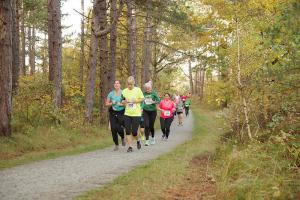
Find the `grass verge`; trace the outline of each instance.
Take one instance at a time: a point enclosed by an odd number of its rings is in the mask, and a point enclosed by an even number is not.
[[[300,199],[300,168],[289,155],[286,147],[287,145],[279,141],[277,136],[277,139],[262,143],[256,142],[252,142],[246,145],[238,145],[231,141],[227,142],[220,146],[215,155],[215,161],[212,170],[216,179],[219,191],[224,195],[224,199],[237,200],[241,199],[250,200],[262,200],[266,199],[283,200],[289,200]]]
[[[66,155],[72,155],[102,148],[112,145],[112,141],[110,132],[104,128],[94,127],[93,126],[83,127],[77,129],[73,129],[62,126],[58,127],[40,127],[30,133],[32,134],[16,134],[9,138],[3,138],[0,142],[0,169],[3,169],[36,161],[59,157]]]
[[[168,192],[167,191],[181,184],[186,178],[190,171],[188,170],[191,161],[194,157],[204,153],[213,152],[217,145],[218,137],[221,131],[218,127],[221,121],[216,119],[216,113],[211,112],[203,109],[197,108],[195,106],[193,110],[194,121],[193,134],[193,139],[178,147],[173,151],[154,160],[150,161],[146,164],[136,168],[127,174],[118,178],[111,183],[104,187],[96,190],[91,191],[80,197],[78,197],[79,200],[94,199],[108,199],[112,200],[123,199],[165,199]]]

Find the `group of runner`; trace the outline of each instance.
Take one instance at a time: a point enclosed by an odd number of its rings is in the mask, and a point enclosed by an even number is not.
[[[119,136],[121,137],[122,147],[128,145],[127,152],[133,152],[133,144],[136,140],[137,149],[141,149],[142,144],[141,140],[145,139],[145,146],[153,145],[156,143],[155,138],[155,131],[154,126],[157,115],[157,110],[160,111],[160,123],[162,134],[162,140],[168,141],[171,125],[175,115],[178,115],[179,122],[178,126],[183,126],[183,114],[185,110],[186,117],[188,115],[191,102],[190,97],[190,93],[187,95],[181,95],[176,94],[172,96],[168,92],[164,93],[162,101],[153,88],[151,82],[147,82],[144,86],[144,93],[140,88],[135,86],[135,80],[133,76],[127,78],[127,88],[121,91],[121,86],[119,81],[114,81],[114,88],[108,95],[105,103],[109,108],[109,119],[112,136],[115,146],[114,150],[117,151],[119,148]],[[141,134],[138,134],[139,126]],[[124,137],[126,132],[126,138]],[[124,131],[124,126],[125,128],[125,134]]]

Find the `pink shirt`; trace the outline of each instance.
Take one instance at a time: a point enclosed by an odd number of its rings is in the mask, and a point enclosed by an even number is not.
[[[165,100],[161,100],[160,105],[159,103],[159,108],[165,110],[160,113],[160,117],[165,118],[169,118],[173,116],[174,102],[170,100],[166,101]]]

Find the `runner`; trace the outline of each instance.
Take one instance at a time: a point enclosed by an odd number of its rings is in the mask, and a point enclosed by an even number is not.
[[[161,112],[160,115],[160,119],[161,129],[163,134],[161,139],[167,141],[169,136],[170,131],[170,127],[173,120],[173,111],[175,110],[174,103],[174,102],[170,100],[170,95],[169,93],[165,93],[164,98],[160,103],[158,106],[158,110],[162,111]]]
[[[191,99],[188,97],[185,102],[184,104],[185,114],[187,117],[189,115],[189,111],[191,102]]]
[[[125,109],[122,105],[121,102],[121,98],[122,90],[119,88],[121,87],[120,83],[117,79],[114,83],[114,90],[111,91],[108,95],[105,103],[109,108],[109,116],[110,128],[112,133],[112,137],[115,144],[114,152],[115,150],[116,152],[119,148],[118,134],[121,137],[122,141],[122,146],[126,146],[124,135],[124,130],[122,126],[124,125],[124,113]]]
[[[182,100],[181,99],[180,97],[176,105],[176,111],[178,118],[178,126],[183,126],[183,115],[184,105]]]
[[[187,98],[187,96],[185,95],[180,95],[181,99],[183,103],[184,104]]]
[[[157,110],[156,105],[157,104],[160,102],[160,99],[157,94],[153,89],[152,91],[152,86],[151,82],[147,82],[144,86],[145,90],[144,94],[145,100],[144,98],[143,112],[145,127],[145,131],[146,139],[145,146],[154,145],[155,143],[155,132],[154,125],[156,118],[157,114]],[[149,141],[149,136],[151,132],[151,137]]]
[[[135,77],[131,76],[127,78],[127,84],[128,88],[124,89],[122,92],[122,102],[125,107],[124,121],[126,132],[127,143],[129,147],[128,146],[127,152],[132,152],[133,150],[133,139],[137,140],[137,149],[141,149],[141,143],[138,137],[138,128],[140,124],[141,112],[141,105],[140,105],[144,98],[143,94],[140,88],[134,86],[135,82],[134,78]]]

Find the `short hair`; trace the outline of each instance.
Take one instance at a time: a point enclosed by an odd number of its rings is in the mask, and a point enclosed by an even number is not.
[[[152,90],[152,83],[150,81],[144,84],[144,88],[151,88]]]
[[[171,97],[171,96],[169,92],[165,92],[164,96],[167,95],[170,97]]]
[[[129,76],[127,80],[127,83],[133,84],[134,85],[135,84],[135,80],[133,76]]]
[[[114,85],[117,81],[120,85],[120,81],[119,80],[115,80],[114,83]]]

